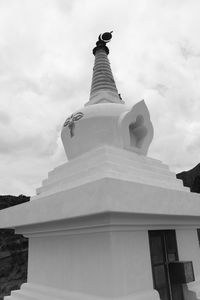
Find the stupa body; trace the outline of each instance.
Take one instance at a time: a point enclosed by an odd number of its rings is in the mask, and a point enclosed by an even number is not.
[[[16,233],[20,233],[29,238],[28,282],[22,285],[21,289],[13,292],[5,299],[10,300],[77,299],[121,299],[144,300],[191,300],[200,299],[200,252],[196,230],[200,225],[200,199],[198,194],[191,194],[168,168],[159,161],[148,157],[147,152],[153,137],[153,128],[147,108],[143,100],[135,104],[131,108],[127,107],[118,94],[107,56],[108,50],[106,44],[111,36],[107,33],[100,37],[94,50],[95,62],[90,98],[86,105],[67,118],[62,128],[62,140],[69,161],[50,172],[30,202],[7,209],[0,212],[0,228],[15,228]]]

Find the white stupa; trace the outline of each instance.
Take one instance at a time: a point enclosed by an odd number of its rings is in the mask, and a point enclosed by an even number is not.
[[[7,300],[38,300],[51,299],[61,300],[117,299],[146,300],[191,300],[200,299],[200,250],[196,230],[200,225],[200,195],[190,193],[164,163],[147,156],[148,150],[153,137],[153,128],[145,101],[136,101],[132,108],[126,106],[119,96],[107,56],[109,51],[106,45],[112,36],[111,32],[100,35],[93,52],[95,59],[90,97],[88,102],[66,119],[61,134],[65,151],[69,161],[50,172],[29,203],[26,203],[0,211],[0,228],[15,228],[16,232],[29,238],[28,282],[22,285],[20,290],[12,292]]]

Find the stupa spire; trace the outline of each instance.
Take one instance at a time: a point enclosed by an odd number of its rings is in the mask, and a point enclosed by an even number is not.
[[[110,63],[107,56],[109,54],[109,50],[106,44],[111,40],[112,36],[112,32],[105,32],[104,34],[100,34],[97,42],[96,43],[96,47],[92,50],[95,57],[93,72],[92,82],[89,101],[86,105],[96,104],[101,103],[119,103],[121,104],[125,102],[121,100],[121,98],[118,93],[114,78],[111,70]]]

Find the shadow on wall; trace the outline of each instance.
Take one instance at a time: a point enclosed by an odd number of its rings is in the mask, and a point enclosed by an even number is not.
[[[21,284],[27,281],[27,272],[28,250],[28,239],[23,237],[22,235],[18,235],[14,233],[14,230],[10,229],[1,229],[0,232],[0,300],[3,300],[3,297],[9,295],[12,290],[20,289]],[[28,197],[21,195],[17,197],[13,196],[0,196],[0,209],[4,209],[8,207],[16,205],[29,201],[30,197]]]
[[[193,300],[198,300],[200,299],[196,293],[197,292],[194,292],[188,289],[187,285],[185,285],[183,286],[184,298],[186,300],[188,299]]]

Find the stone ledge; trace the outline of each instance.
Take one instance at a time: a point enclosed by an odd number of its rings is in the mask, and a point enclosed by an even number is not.
[[[137,182],[170,189],[189,191],[189,189],[183,186],[182,182],[176,178],[175,173],[169,171],[168,167],[157,160],[145,157],[136,153],[132,153],[126,150],[116,148],[108,146],[102,146],[87,153],[78,158],[73,160],[70,162],[58,167],[49,173],[48,179],[44,180],[42,186],[37,189],[37,194],[49,194],[68,189],[83,184],[107,177],[124,180],[126,181]]]
[[[123,297],[101,297],[94,295],[88,295],[83,293],[79,293],[71,291],[67,291],[53,288],[46,286],[37,285],[35,284],[27,283],[22,285],[21,290],[11,292],[11,296],[9,296],[5,297],[4,300],[16,300],[20,299],[29,300],[42,300],[46,299],[59,300],[117,300],[115,299],[122,300],[158,300],[160,299],[157,291],[156,290],[144,291],[143,292],[137,291],[139,292]]]
[[[133,214],[166,215],[181,217],[200,217],[200,199],[199,194],[194,194],[186,192],[151,186],[143,184],[110,178],[104,178],[68,190],[59,192],[49,195],[45,195],[30,202],[26,203],[0,211],[0,228],[14,228],[34,224],[58,221],[98,214],[106,212]]]

